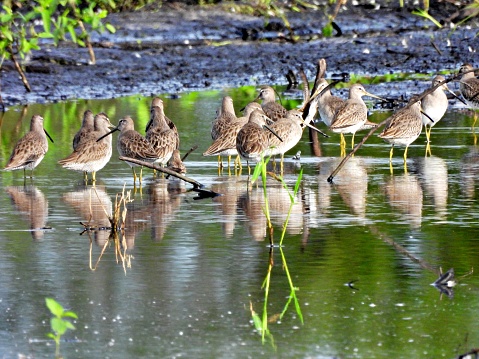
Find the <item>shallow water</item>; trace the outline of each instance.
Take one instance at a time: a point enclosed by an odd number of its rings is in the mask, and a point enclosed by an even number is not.
[[[388,164],[389,146],[373,135],[330,185],[325,180],[340,161],[337,134],[321,141],[322,157],[312,157],[306,133],[301,143],[286,157],[285,180],[292,189],[301,167],[304,175],[288,225],[283,250],[304,318],[302,323],[292,304],[282,319],[278,318],[291,292],[278,247],[273,250],[274,264],[267,307],[271,337],[263,344],[254,326],[250,308],[262,316],[264,300],[262,285],[268,270],[269,254],[262,189],[255,186],[248,192],[247,175],[217,174],[216,159],[200,156],[210,143],[210,125],[223,95],[232,95],[237,111],[255,96],[255,88],[185,94],[178,98],[165,98],[165,112],[179,127],[182,153],[196,144],[200,147],[187,158],[188,175],[224,196],[197,201],[189,185],[174,180],[154,179],[150,170],[145,170],[143,187],[134,191],[131,169],[114,155],[108,165],[97,174],[96,192],[80,183],[83,175],[62,169],[56,162],[71,152],[71,141],[85,109],[106,112],[115,124],[124,115],[131,114],[142,133],[148,119],[150,98],[133,97],[108,101],[85,101],[29,106],[25,113],[14,107],[6,113],[1,126],[1,159],[5,164],[14,143],[27,130],[33,113],[44,114],[46,127],[55,142],[29,182],[23,187],[23,172],[0,172],[0,180],[5,190],[0,193],[0,246],[2,275],[0,279],[0,351],[3,358],[16,358],[19,353],[32,357],[54,357],[55,347],[46,337],[50,329],[44,297],[52,297],[78,314],[77,330],[66,334],[60,350],[66,358],[196,357],[215,358],[276,357],[327,358],[440,357],[451,358],[478,346],[479,325],[477,319],[479,283],[476,275],[460,277],[479,265],[477,185],[479,158],[476,135],[471,131],[472,115],[460,107],[453,107],[432,132],[432,157],[425,157],[424,133],[410,148],[407,174],[402,166],[402,149],[395,149],[392,175]],[[122,251],[129,263],[118,262],[108,231],[84,232],[80,222],[104,226],[109,225],[103,207],[110,213],[116,194],[125,187],[134,199],[128,206]],[[279,183],[269,178],[267,190],[277,244],[290,203],[289,196]],[[453,267],[460,283],[449,292],[441,294],[432,284],[440,267],[445,271]],[[378,123],[391,113],[375,110],[370,119]],[[299,149],[303,152],[300,163],[290,158]],[[289,100],[290,108],[299,101]]]

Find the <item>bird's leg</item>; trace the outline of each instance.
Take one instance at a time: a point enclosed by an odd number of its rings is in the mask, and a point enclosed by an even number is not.
[[[407,155],[408,147],[410,146],[406,146],[406,148],[404,152],[404,162],[405,164],[407,159]]]
[[[391,147],[389,161],[391,164],[392,160],[394,146],[393,144]]]

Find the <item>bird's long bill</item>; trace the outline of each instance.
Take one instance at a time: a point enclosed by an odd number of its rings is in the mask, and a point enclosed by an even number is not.
[[[375,95],[368,92],[365,92],[365,95],[384,101],[389,101],[381,97]]]
[[[109,135],[110,135],[115,132],[119,130],[118,127],[115,127],[114,129],[102,136],[95,141],[98,142]]]
[[[282,138],[270,127],[267,125],[263,125],[263,129],[264,128],[270,131],[274,135],[282,142],[283,142]]]
[[[421,109],[420,111],[421,113],[422,114],[428,118],[432,123],[435,123],[435,121],[425,112]]]
[[[146,126],[145,131],[146,132],[147,132],[152,124],[152,120],[150,119]]]
[[[45,133],[52,143],[54,143],[53,139],[52,138],[46,130],[44,128],[44,131]]]
[[[462,98],[458,96],[452,91],[447,87],[445,89],[451,94],[458,100],[460,101],[467,106],[467,104]]]
[[[304,122],[304,126],[305,125],[310,128],[319,133],[325,137],[329,138],[330,136],[326,134],[320,130],[315,127],[316,126],[311,125],[308,123]]]
[[[322,96],[323,94],[332,88],[338,83],[340,82],[339,80],[335,80],[328,84],[327,86],[320,90],[316,89],[310,97],[311,98],[310,101],[311,102],[314,98]]]

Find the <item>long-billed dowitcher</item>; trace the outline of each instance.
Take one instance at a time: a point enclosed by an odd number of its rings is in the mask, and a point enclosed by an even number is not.
[[[247,161],[248,169],[250,173],[249,161],[253,161],[257,162],[260,161],[264,153],[269,148],[269,140],[265,130],[275,133],[270,127],[266,125],[268,118],[261,110],[254,110],[251,114],[247,123],[240,130],[236,138],[236,147],[239,155]]]
[[[448,99],[444,91],[450,91],[446,83],[441,85],[445,80],[444,76],[438,75],[433,78],[432,83],[432,87],[440,85],[436,90],[431,93],[427,95],[422,99],[421,104],[422,110],[426,113],[422,115],[422,121],[424,125],[427,141],[430,142],[430,137],[431,131],[433,126],[439,122],[444,115],[447,110],[448,106]],[[429,125],[429,131],[427,130]]]
[[[75,150],[80,142],[82,142],[85,137],[89,137],[88,136],[89,133],[95,130],[94,127],[94,116],[91,110],[86,110],[83,116],[81,128],[78,131],[74,136],[73,141],[73,150]]]
[[[223,137],[224,133],[228,133],[231,123],[235,122],[237,119],[234,108],[232,98],[228,96],[223,97],[221,106],[218,111],[216,117],[213,122],[211,132],[211,137],[214,142]],[[221,156],[228,155],[228,167],[230,166],[231,154],[225,153],[217,153],[218,159],[218,165],[219,169],[223,169],[223,165],[221,160]]]
[[[96,173],[104,167],[110,160],[112,153],[112,137],[108,136],[97,142],[97,139],[108,133],[110,128],[113,126],[105,113],[99,113],[94,118],[94,130],[83,136],[82,139],[71,154],[58,162],[64,168],[76,171],[84,172],[85,182],[88,180],[87,173],[92,173],[92,181],[96,182]]]
[[[164,114],[164,118],[168,126],[173,132],[175,135],[175,149],[179,149],[180,143],[179,135],[178,130],[175,124],[165,115]],[[163,114],[164,112],[164,107],[162,99],[158,97],[155,97],[152,101],[150,108],[150,112],[153,107],[155,107],[161,105],[163,109]],[[146,134],[148,132],[151,125],[151,117],[150,120],[147,124],[145,130]]]
[[[42,160],[48,150],[48,145],[47,136],[53,142],[50,136],[43,127],[44,119],[39,115],[34,115],[31,120],[30,125],[30,131],[25,134],[16,144],[12,152],[8,162],[4,169],[5,171],[24,169],[24,179],[26,176],[25,170],[27,169],[31,170],[31,178],[33,175],[33,170]]]
[[[353,149],[354,146],[354,139],[356,131],[357,131],[363,127],[367,120],[367,107],[362,98],[362,96],[367,96],[379,99],[381,98],[366,91],[363,85],[359,84],[353,84],[349,90],[349,97],[337,111],[331,123],[330,128],[333,132],[341,134],[341,142],[344,146],[345,142],[343,133],[353,133],[351,143]]]
[[[157,159],[156,162],[163,166],[165,166],[171,157],[177,145],[177,134],[167,124],[163,108],[163,102],[160,100],[155,102],[157,106],[151,107],[150,116],[150,125],[146,133],[146,140],[151,144],[157,155]]]
[[[217,138],[213,143],[203,154],[203,156],[211,156],[215,155],[220,156],[228,156],[228,169],[230,165],[230,157],[238,154],[236,147],[236,138],[238,133],[241,129],[248,121],[251,114],[254,110],[258,110],[262,112],[261,106],[257,102],[252,102],[245,106],[243,113],[244,116],[235,119],[231,118],[227,125],[222,131],[222,135]],[[242,165],[238,157],[237,162],[239,167]]]
[[[406,147],[404,153],[404,162],[406,162],[408,146],[418,138],[422,130],[422,124],[421,103],[414,96],[410,101],[408,106],[397,111],[389,118],[384,129],[378,136],[392,145],[390,152],[390,163],[392,160],[393,150],[395,145],[404,146]]]
[[[154,149],[150,143],[139,133],[135,131],[133,119],[129,116],[126,116],[120,120],[118,126],[111,131],[99,138],[97,141],[101,140],[105,137],[117,131],[121,131],[117,141],[117,149],[120,156],[131,158],[147,162],[155,162],[158,158]],[[140,165],[126,161],[128,165],[132,168],[132,172],[134,177],[134,183],[136,184],[137,175],[134,168]],[[142,167],[140,170],[139,182],[141,185],[142,179]]]
[[[270,87],[266,86],[261,88],[257,97],[255,100],[259,99],[262,100],[262,108],[267,117],[272,121],[276,121],[280,119],[285,117],[288,111],[280,104],[276,102],[276,93],[274,89]]]
[[[327,127],[330,127],[336,113],[344,104],[344,100],[336,96],[332,95],[329,89],[320,94],[322,90],[323,90],[329,85],[326,79],[323,78],[318,81],[318,85],[315,92],[312,96],[312,98],[319,96],[318,107],[318,111],[321,119]]]
[[[268,156],[281,155],[281,173],[283,165],[284,154],[296,145],[300,140],[303,133],[303,129],[307,126],[326,136],[323,132],[310,125],[305,123],[303,119],[303,113],[298,110],[289,110],[286,115],[286,117],[279,120],[270,125],[275,134],[271,132],[267,132],[269,147],[263,155]]]
[[[460,80],[460,91],[462,96],[468,105],[474,110],[479,108],[479,80],[475,77],[472,64],[466,63],[461,66],[459,70],[459,74],[463,74]],[[474,111],[474,119],[473,128],[477,119],[477,113],[478,112]]]

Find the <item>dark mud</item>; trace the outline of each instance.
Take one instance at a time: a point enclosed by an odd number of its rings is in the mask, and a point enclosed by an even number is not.
[[[1,79],[1,92],[4,103],[8,106],[19,104],[49,102],[73,99],[91,99],[110,98],[138,94],[149,96],[161,93],[177,94],[181,92],[266,84],[287,84],[285,74],[290,70],[296,71],[302,67],[310,79],[314,78],[316,62],[321,56],[328,60],[328,75],[341,72],[375,76],[393,73],[435,73],[441,70],[456,70],[465,61],[476,65],[479,46],[477,17],[453,31],[449,26],[439,30],[431,23],[405,10],[381,7],[377,10],[362,6],[350,7],[339,12],[337,23],[343,34],[329,38],[322,37],[321,30],[327,20],[325,11],[307,11],[287,15],[295,32],[302,39],[295,44],[288,40],[289,34],[280,21],[272,18],[266,28],[264,19],[225,11],[220,8],[174,7],[168,6],[158,10],[130,13],[112,14],[108,20],[118,28],[116,34],[93,35],[97,64],[89,65],[88,50],[64,43],[58,48],[44,44],[41,51],[35,51],[25,66],[33,92],[27,94],[11,62],[6,61],[2,66]],[[407,94],[411,84],[397,83],[393,86],[379,85],[375,92],[383,96],[390,91]],[[440,3],[441,11],[431,11],[436,18],[444,20],[454,14],[455,9]]]

